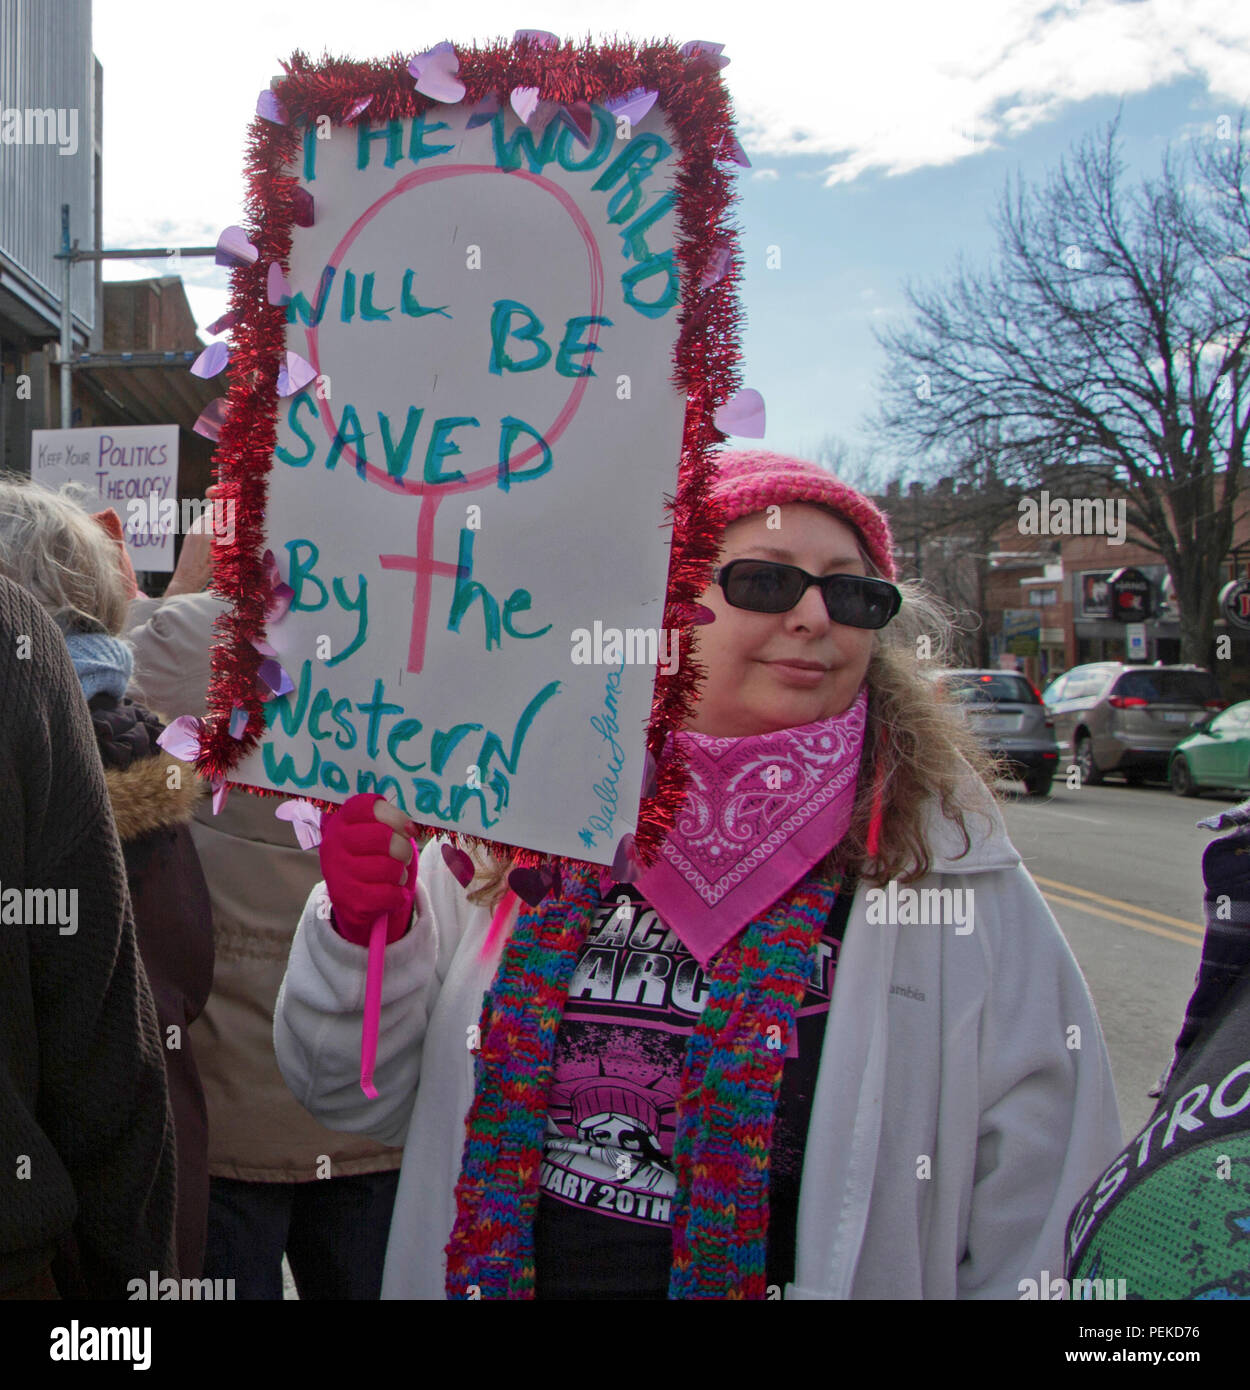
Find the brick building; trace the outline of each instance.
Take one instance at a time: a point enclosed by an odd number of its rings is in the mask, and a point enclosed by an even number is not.
[[[950,521],[950,488],[940,486],[925,492],[915,485],[905,499],[895,489],[879,500],[896,533],[896,557],[903,573],[928,581],[955,606],[979,616],[980,626],[965,643],[961,661],[994,666],[1013,660],[1039,688],[1061,672],[1081,663],[1109,660],[1174,663],[1180,660],[1180,625],[1171,582],[1160,556],[1133,539],[1133,534],[1022,534],[1020,516],[992,528],[990,544],[976,538],[968,516]],[[1226,699],[1250,699],[1250,632],[1218,619],[1205,663],[1217,675]],[[1147,579],[1154,612],[1143,624],[1131,625],[1108,616],[1108,577],[1119,568],[1135,568]],[[1235,524],[1234,543],[1222,566],[1220,585],[1234,579],[1250,579],[1250,512],[1248,508]],[[961,565],[970,572],[980,567],[980,579],[972,585],[955,577]],[[971,512],[970,499],[956,495],[954,512]],[[951,538],[958,538],[962,552],[957,560],[949,555]]]

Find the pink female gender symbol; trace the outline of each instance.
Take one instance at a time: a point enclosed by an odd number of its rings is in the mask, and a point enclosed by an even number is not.
[[[414,555],[380,554],[378,558],[384,569],[409,570],[414,573],[413,615],[407,669],[418,673],[423,667],[434,574],[454,578],[459,566],[435,560],[432,554],[433,535],[438,506],[446,495],[477,491],[495,481],[498,466],[485,467],[456,480],[437,484],[394,478],[356,455],[355,451],[346,445],[341,452],[359,469],[362,465],[367,479],[389,491],[420,496]],[[328,263],[337,270],[359,233],[395,198],[419,186],[448,178],[487,174],[525,180],[555,197],[570,217],[587,250],[590,278],[591,315],[599,316],[603,305],[604,277],[601,259],[591,226],[570,195],[546,177],[520,170],[505,170],[483,165],[452,165],[410,172],[359,216],[336,247]],[[579,408],[591,377],[578,376],[566,402],[543,438],[550,444],[561,437]],[[307,356],[315,371],[320,374],[317,326],[305,325]],[[318,400],[318,413],[331,441],[338,432],[327,401]],[[540,446],[535,442],[512,462],[522,465],[539,455]],[[599,324],[593,322],[588,329],[590,344],[597,343]]]

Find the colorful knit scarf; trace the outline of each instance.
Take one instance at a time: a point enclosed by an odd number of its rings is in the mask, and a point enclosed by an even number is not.
[[[673,1258],[669,1298],[764,1299],[770,1153],[777,1096],[798,1008],[815,963],[815,949],[841,886],[841,879],[822,879],[813,871],[787,896],[730,942],[711,963],[706,1006],[692,1032],[683,1069],[673,1155],[678,1185],[673,1210]],[[566,876],[563,893],[521,913],[484,1004],[475,1074],[475,1097],[467,1119],[461,1174],[456,1187],[457,1216],[447,1246],[447,1298],[534,1298],[535,1284],[533,1229],[539,1194],[539,1175],[556,1040],[574,968],[600,898],[597,872]]]

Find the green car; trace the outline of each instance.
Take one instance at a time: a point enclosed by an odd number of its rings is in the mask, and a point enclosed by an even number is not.
[[[1196,796],[1202,789],[1219,788],[1240,791],[1250,789],[1250,701],[1244,701],[1214,715],[1176,745],[1169,762],[1169,781],[1173,791],[1180,796]]]

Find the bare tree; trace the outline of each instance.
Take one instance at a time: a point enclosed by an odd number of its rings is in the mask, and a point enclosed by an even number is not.
[[[1003,484],[1025,487],[1101,477],[1126,491],[1128,522],[1169,567],[1181,611],[1181,660],[1205,662],[1216,615],[1219,572],[1232,541],[1236,503],[1243,488],[1246,439],[1250,423],[1247,346],[1250,335],[1250,192],[1245,179],[1249,159],[1244,116],[1203,147],[1164,156],[1160,175],[1126,191],[1118,148],[1118,117],[1099,138],[1087,138],[1040,189],[1008,184],[992,222],[998,237],[998,263],[977,275],[960,262],[949,284],[933,291],[906,287],[914,322],[878,335],[888,357],[879,424],[897,447],[948,458],[951,444],[992,425],[1000,446],[997,476]]]
[[[886,458],[880,446],[872,443],[853,447],[843,437],[827,432],[817,444],[804,449],[804,455],[832,471],[839,479],[859,491],[870,494],[881,493],[900,471],[897,464]]]

